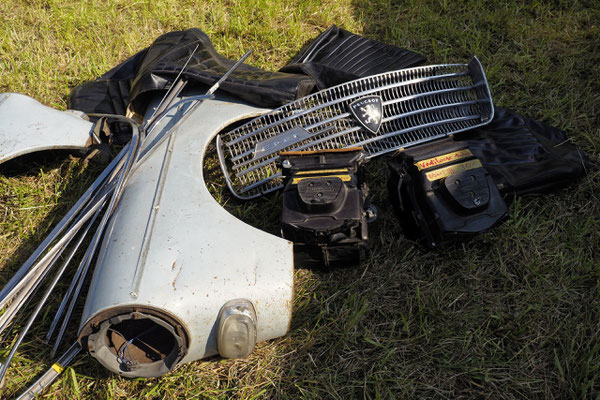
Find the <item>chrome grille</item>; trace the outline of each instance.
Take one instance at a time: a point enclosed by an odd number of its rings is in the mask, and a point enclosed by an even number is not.
[[[369,158],[490,123],[493,116],[493,105],[486,78],[480,62],[475,57],[467,64],[449,64],[420,67],[385,73],[349,82],[299,99],[253,120],[233,130],[220,135],[217,139],[219,158],[229,187],[236,197],[247,200],[282,187],[281,174],[276,165],[280,151],[302,151],[333,149],[362,146]],[[368,131],[350,111],[349,105],[355,101],[373,95],[380,97],[382,102],[382,118],[379,130],[374,134]]]

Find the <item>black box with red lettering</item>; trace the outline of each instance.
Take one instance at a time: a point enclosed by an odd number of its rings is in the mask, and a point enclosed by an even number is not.
[[[494,181],[476,157],[471,153],[466,143],[455,142],[452,138],[437,141],[413,147],[403,151],[388,161],[390,172],[388,187],[392,202],[401,221],[404,234],[410,239],[419,241],[428,247],[433,248],[458,239],[468,239],[477,233],[485,231],[500,223],[506,215],[507,207]]]

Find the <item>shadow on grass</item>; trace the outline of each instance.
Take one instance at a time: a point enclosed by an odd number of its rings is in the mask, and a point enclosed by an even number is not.
[[[467,243],[428,253],[401,238],[396,219],[385,199],[384,162],[377,160],[367,166],[375,204],[381,211],[377,221],[369,227],[372,256],[358,267],[327,272],[303,270],[297,272],[293,320],[288,337],[281,339],[275,364],[280,372],[269,393],[275,398],[555,398],[596,396],[600,391],[600,347],[596,339],[600,329],[600,294],[598,290],[599,205],[587,201],[598,189],[598,174],[590,175],[581,187],[566,189],[553,196],[524,198],[513,204],[508,223]],[[592,127],[565,105],[566,97],[586,110],[593,119],[593,95],[586,78],[576,80],[569,68],[586,69],[580,65],[573,67],[567,57],[571,35],[554,34],[550,45],[542,37],[557,32],[560,22],[550,18],[555,13],[574,11],[562,16],[572,22],[573,30],[586,29],[588,10],[549,5],[545,7],[489,7],[477,1],[459,3],[445,2],[374,3],[356,0],[355,17],[362,21],[364,36],[422,53],[433,63],[463,62],[476,53],[488,69],[488,78],[503,105],[549,119],[550,124],[568,128],[578,118],[579,126],[571,130],[576,142],[583,143],[593,159],[598,159],[597,149],[585,141]],[[577,46],[594,60],[589,34],[581,32]],[[562,60],[552,68],[548,60]],[[553,91],[560,90],[560,99]]]
[[[7,178],[33,178],[31,185],[42,184],[37,178],[48,175],[58,169],[61,177],[70,174],[67,178],[59,178],[54,182],[47,183],[54,185],[53,190],[60,189],[59,197],[53,198],[54,204],[43,207],[50,209],[42,220],[38,222],[38,226],[31,234],[19,247],[10,252],[12,253],[3,257],[8,260],[2,271],[3,284],[11,277],[26,260],[52,229],[87,188],[101,168],[92,166],[88,169],[79,168],[73,164],[75,160],[69,158],[72,153],[68,151],[44,151],[23,156],[8,161],[0,165],[0,175]],[[4,204],[10,203],[9,193],[2,193]],[[51,193],[49,197],[57,194]],[[16,192],[13,196],[19,196]],[[10,222],[6,222],[7,227]]]

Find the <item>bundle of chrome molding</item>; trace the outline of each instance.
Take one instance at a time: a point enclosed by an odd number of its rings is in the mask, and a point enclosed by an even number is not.
[[[0,309],[4,311],[0,318],[0,333],[5,333],[5,340],[19,313],[24,310],[44,281],[53,271],[64,253],[69,250],[38,303],[27,319],[11,349],[4,361],[0,370],[0,380],[4,378],[11,361],[24,338],[58,282],[84,241],[91,234],[94,223],[102,214],[102,219],[92,235],[91,241],[74,275],[70,285],[55,315],[49,331],[46,337],[48,341],[54,336],[58,324],[62,321],[53,349],[53,355],[60,345],[91,264],[93,258],[100,243],[105,227],[117,204],[128,177],[139,155],[140,143],[139,129],[136,123],[122,116],[109,116],[130,124],[132,129],[132,139],[121,151],[69,211],[4,287],[0,293]],[[69,350],[68,354],[76,355],[78,346],[74,346]]]

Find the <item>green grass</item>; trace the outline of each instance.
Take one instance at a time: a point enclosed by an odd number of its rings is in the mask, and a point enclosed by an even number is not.
[[[354,269],[322,272],[297,269],[292,331],[283,338],[264,343],[246,360],[210,360],[190,363],[161,378],[126,380],[108,372],[88,356],[81,356],[43,396],[56,399],[285,398],[552,398],[600,398],[600,176],[596,167],[579,184],[547,196],[526,196],[511,204],[508,222],[468,243],[431,253],[404,240],[386,197],[383,160],[368,163],[369,181],[381,216],[370,228],[373,256]],[[517,2],[513,1],[402,1],[330,0],[150,1],[0,0],[0,90],[26,93],[45,104],[64,110],[71,87],[96,77],[148,45],[161,33],[198,26],[210,35],[219,52],[235,60],[250,48],[254,49],[250,64],[272,70],[283,66],[309,40],[334,23],[352,31],[425,54],[431,63],[464,62],[475,53],[485,67],[495,103],[564,129],[597,167],[600,163],[600,6],[594,1]],[[100,171],[61,156],[12,164],[0,179],[0,284],[5,282]],[[18,393],[51,363],[48,348],[41,340],[53,311],[50,305],[15,359],[3,397]],[[211,188],[234,214],[268,231],[276,231],[279,197],[274,196],[250,203],[239,203],[229,196],[218,171],[209,171]]]

